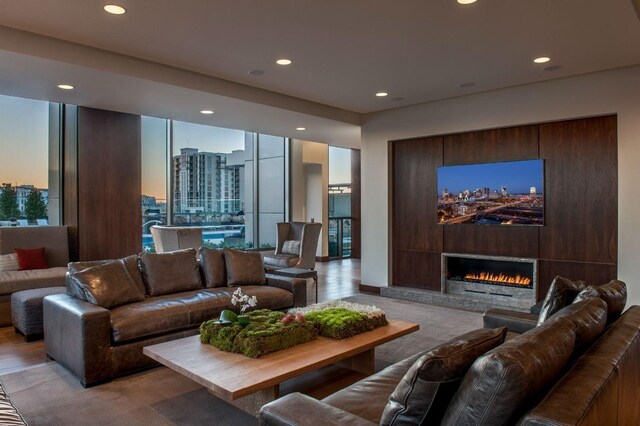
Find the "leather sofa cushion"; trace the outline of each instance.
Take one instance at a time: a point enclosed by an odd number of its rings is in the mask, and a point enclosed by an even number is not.
[[[141,293],[146,295],[146,289],[138,265],[138,255],[131,255],[121,259],[123,262],[130,276]],[[68,268],[69,272],[76,272],[113,261],[114,259],[110,259],[108,260],[89,261],[73,262],[69,263]],[[77,297],[77,295],[71,294]]]
[[[294,296],[292,292],[286,290],[281,288],[261,285],[254,285],[248,286],[242,285],[242,292],[250,297],[254,295],[257,299],[257,306],[253,309],[270,309],[275,310],[293,307],[294,305],[293,300]],[[239,305],[234,308],[239,310]]]
[[[626,304],[627,296],[627,290],[626,285],[624,282],[617,280],[613,280],[606,284],[601,286],[589,286],[587,287],[579,293],[574,302],[579,302],[588,298],[594,297],[598,297],[604,300],[607,304],[608,316],[607,321],[609,325],[616,320],[622,313]]]
[[[226,268],[225,264],[224,251],[220,249],[213,249],[202,247],[199,250],[201,269],[203,274],[206,288],[224,287],[227,284],[226,279]]]
[[[559,318],[565,318],[569,320],[574,324],[576,337],[574,351],[574,357],[582,354],[600,335],[606,327],[607,317],[607,307],[606,302],[599,298],[592,298],[572,304],[559,311],[546,321],[552,323]]]
[[[504,327],[499,329],[481,329],[469,332],[453,339],[431,350],[419,358],[411,367],[399,383],[391,395],[382,415],[380,425],[440,424],[445,410],[458,387],[462,378],[476,359],[490,350],[503,343],[508,329]]]
[[[540,325],[554,314],[566,306],[570,305],[578,294],[586,287],[584,281],[573,281],[557,275],[553,280],[542,304],[538,319],[537,325]]]
[[[74,272],[69,275],[70,282],[78,289],[77,293],[84,293],[84,299],[90,303],[109,309],[130,303],[137,302],[144,300],[144,294],[140,292],[131,278],[122,260],[117,260],[89,268],[78,272]]]
[[[442,424],[447,425],[473,424],[502,425],[514,424],[518,417],[535,403],[562,372],[573,351],[575,336],[573,323],[567,319],[561,318],[551,324],[544,324],[510,340],[477,359],[467,373],[446,411]]]
[[[224,248],[224,253],[225,263],[227,274],[227,283],[229,286],[252,285],[260,285],[266,282],[264,267],[261,254],[258,252],[246,252],[238,250]]]
[[[391,394],[407,372],[420,356],[426,352],[422,352],[390,366],[381,371],[331,395],[324,399],[323,402],[363,418],[376,424],[379,424],[385,407]]]
[[[64,286],[67,267],[56,267],[52,268],[38,270],[12,271],[0,272],[0,296],[11,294],[15,292],[29,289],[49,287],[60,286]]]
[[[198,289],[202,288],[202,283],[195,249],[186,249],[171,252],[157,253],[141,253],[139,256],[142,275],[149,296],[158,296],[166,294]]]
[[[537,322],[538,316],[533,314],[503,309],[488,309],[483,315],[483,324],[485,328],[497,328],[505,326],[510,332],[519,333],[523,333],[537,326]]]

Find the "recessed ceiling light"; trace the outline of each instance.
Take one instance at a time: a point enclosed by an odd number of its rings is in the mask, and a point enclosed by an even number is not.
[[[212,110],[201,110],[200,112],[203,114],[209,115],[214,113],[214,111]]]
[[[117,5],[109,4],[104,6],[104,10],[107,12],[111,14],[117,15],[121,15],[125,13],[126,12],[125,8],[122,7]]]
[[[379,92],[375,94],[375,96],[380,97],[384,97],[388,96],[388,93],[386,92]]]
[[[475,86],[475,83],[471,82],[466,82],[459,85],[460,88],[469,88]]]
[[[74,88],[74,86],[67,84],[59,84],[57,87],[64,90],[73,90]]]
[[[279,65],[289,65],[293,62],[291,60],[284,58],[280,59],[279,59],[275,62]]]
[[[475,3],[478,0],[457,0],[458,3],[464,5]]]
[[[535,58],[533,62],[538,64],[545,63],[550,61],[550,58],[548,57],[537,57],[539,58]]]
[[[249,75],[256,76],[262,76],[265,72],[265,71],[260,69],[256,69],[248,72]]]
[[[307,129],[304,127],[297,127],[296,130],[300,131],[304,131]]]

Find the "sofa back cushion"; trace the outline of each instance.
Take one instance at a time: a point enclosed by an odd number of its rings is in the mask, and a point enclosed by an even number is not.
[[[507,330],[506,326],[498,329],[480,329],[459,336],[431,350],[419,358],[411,367],[399,383],[391,395],[382,415],[380,425],[440,424],[445,410],[458,387],[462,378],[475,360],[481,355],[503,343]]]
[[[520,415],[541,398],[542,394],[561,374],[572,354],[575,340],[574,326],[571,321],[561,318],[551,324],[544,324],[510,340],[477,359],[464,377],[460,386],[446,410],[442,424],[447,425],[475,424],[502,425],[514,424]]]
[[[259,252],[248,252],[224,248],[224,255],[227,274],[227,286],[260,285],[265,284],[266,280],[262,257]]]
[[[606,284],[599,286],[589,286],[582,290],[575,299],[574,302],[579,302],[594,297],[602,298],[607,304],[607,323],[610,324],[620,317],[626,304],[627,296],[627,290],[626,285],[624,282],[617,280],[613,280]]]
[[[540,325],[550,317],[563,308],[571,304],[580,291],[584,289],[586,285],[584,281],[573,281],[557,275],[553,280],[542,304],[538,319],[538,325]]]
[[[589,348],[594,341],[598,338],[606,327],[607,319],[607,304],[601,298],[589,298],[589,299],[572,304],[559,311],[546,321],[552,323],[560,318],[564,318],[569,320],[573,323],[576,336],[574,351],[574,358],[580,355]]]
[[[76,287],[78,293],[84,293],[84,300],[107,309],[113,308],[130,303],[137,302],[144,300],[144,294],[139,291],[129,274],[122,260],[115,260],[77,272],[70,273],[69,278],[72,285]]]
[[[26,227],[0,227],[0,254],[5,254],[14,253],[14,248],[21,248],[25,249],[45,247],[45,255],[49,267],[65,267],[69,261],[68,234],[66,226],[30,226]]]
[[[146,290],[140,270],[138,266],[138,255],[131,255],[121,259],[131,278],[140,292],[146,295]],[[110,259],[106,260],[73,262],[68,264],[68,270],[70,273],[84,270],[96,266],[105,264],[113,261],[116,259]],[[78,297],[75,293],[69,293],[77,297]]]
[[[142,253],[139,255],[140,267],[145,285],[149,296],[156,296],[202,288],[202,283],[195,249],[185,249],[171,252],[157,253]]]
[[[226,271],[224,251],[220,249],[213,249],[203,247],[199,248],[200,264],[206,288],[222,287],[227,285],[226,278]]]

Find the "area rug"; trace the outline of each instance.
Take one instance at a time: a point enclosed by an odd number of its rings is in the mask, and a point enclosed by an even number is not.
[[[73,375],[54,361],[0,377],[0,380],[16,406],[30,425],[219,425],[258,425],[255,418],[215,397],[196,383],[164,367],[156,368],[88,389],[84,389]],[[380,370],[421,350],[427,349],[450,339],[458,335],[482,326],[481,314],[379,297],[372,295],[362,294],[344,299],[353,302],[376,305],[384,310],[388,318],[397,319],[419,323],[421,330],[376,348],[376,369]]]

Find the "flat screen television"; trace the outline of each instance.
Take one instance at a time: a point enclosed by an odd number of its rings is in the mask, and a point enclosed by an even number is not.
[[[525,225],[540,226],[544,225],[544,161],[540,159],[530,160],[448,166],[438,166],[437,186],[438,190],[438,223],[445,225],[457,224],[498,225]]]

